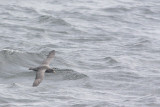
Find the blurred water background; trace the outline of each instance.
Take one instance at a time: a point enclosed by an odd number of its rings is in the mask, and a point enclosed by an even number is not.
[[[0,0],[0,106],[3,107],[81,107],[160,107],[160,34],[160,0]],[[46,74],[42,83],[37,87],[31,87],[35,77],[35,72],[27,70],[30,67],[37,67],[51,50],[56,50],[56,55],[50,66],[58,68],[55,74]]]

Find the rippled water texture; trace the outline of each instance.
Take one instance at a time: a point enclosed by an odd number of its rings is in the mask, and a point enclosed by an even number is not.
[[[160,0],[0,0],[0,107],[23,107],[27,106],[32,107],[112,107],[160,107],[160,70],[160,29]],[[43,82],[37,87],[31,87],[35,78],[35,72],[27,70],[30,67],[34,67],[39,66],[50,50],[56,50],[56,55],[51,63],[51,67],[55,67],[56,73],[46,73]]]

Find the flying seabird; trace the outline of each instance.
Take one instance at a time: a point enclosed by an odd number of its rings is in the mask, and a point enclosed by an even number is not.
[[[33,83],[33,87],[38,86],[42,81],[44,77],[45,72],[49,73],[53,72],[51,73],[54,73],[54,70],[49,67],[49,65],[51,61],[55,55],[55,50],[53,50],[50,52],[49,53],[47,57],[42,63],[39,67],[33,68],[32,67],[28,69],[31,70],[36,71],[36,77],[34,82]]]

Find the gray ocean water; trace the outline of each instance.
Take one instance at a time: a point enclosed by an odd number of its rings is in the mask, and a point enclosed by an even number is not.
[[[0,0],[0,107],[160,107],[160,25],[160,0]],[[56,74],[45,74],[45,77],[42,83],[37,87],[31,87],[35,78],[35,72],[27,70],[30,67],[34,67],[39,66],[50,50],[56,50],[56,54],[50,66],[57,68]]]

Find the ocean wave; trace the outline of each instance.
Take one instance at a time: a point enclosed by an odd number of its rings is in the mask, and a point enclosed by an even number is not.
[[[95,75],[95,79],[102,80],[108,80],[109,83],[109,81],[118,84],[116,82],[122,83],[121,82],[125,84],[132,82],[135,82],[139,80],[142,80],[144,78],[142,76],[135,72],[120,71],[115,71],[117,72],[102,72],[98,74]]]
[[[38,18],[38,22],[42,24],[50,25],[54,26],[55,25],[68,26],[72,26],[70,24],[61,18],[60,17],[58,18],[52,16],[46,15],[40,15]]]
[[[132,50],[133,48],[133,50],[138,49],[138,50],[141,49],[150,49],[148,47],[152,46],[150,45],[151,43],[152,42],[148,39],[150,38],[142,37],[131,41],[127,43],[128,44],[124,46],[129,47],[127,48]]]
[[[9,49],[5,49],[1,51],[0,52],[0,66],[2,71],[0,73],[6,72],[5,73],[3,76],[7,77],[9,79],[25,77],[29,77],[29,76],[33,75],[33,73],[29,73],[30,71],[27,69],[30,67],[39,66],[39,64],[44,60],[42,59],[46,57],[47,56],[43,53],[44,54],[40,53],[23,52],[16,50]],[[71,69],[62,69],[58,68],[54,70],[56,73],[52,75],[52,74],[45,74],[47,75],[51,75],[53,76],[48,78],[51,78],[49,79],[66,80],[74,80],[83,78],[87,77],[87,75],[77,72]],[[9,76],[8,74],[9,72]],[[27,72],[28,71],[28,74]]]
[[[38,54],[30,53],[29,53],[21,51],[10,49],[4,49],[0,51],[0,64],[1,62],[0,66],[2,71],[12,72],[13,70],[17,71],[17,68],[22,69],[24,67],[30,67],[31,65],[35,65],[35,63],[40,61],[41,58],[39,57],[44,55],[42,55],[37,53]]]
[[[119,63],[115,58],[109,57],[105,57],[104,60],[108,62],[106,63],[115,64]]]
[[[55,71],[57,73],[53,74],[56,76],[57,79],[58,75],[61,79],[62,77],[62,80],[75,80],[85,78],[89,77],[88,76],[82,73],[80,73],[71,69],[60,69],[56,68]]]
[[[109,7],[101,9],[103,11],[112,13],[116,13],[127,12],[131,10],[132,9],[122,6],[118,6],[114,7]]]
[[[27,13],[32,14],[30,13],[37,14],[38,12],[36,10],[30,7],[31,8],[25,7],[24,7],[16,5],[0,5],[1,8],[6,10],[7,11],[12,11],[23,12],[29,14]]]
[[[4,54],[8,54],[21,53],[25,53],[23,52],[18,50],[10,49],[2,49],[4,50],[0,51],[1,52]]]

